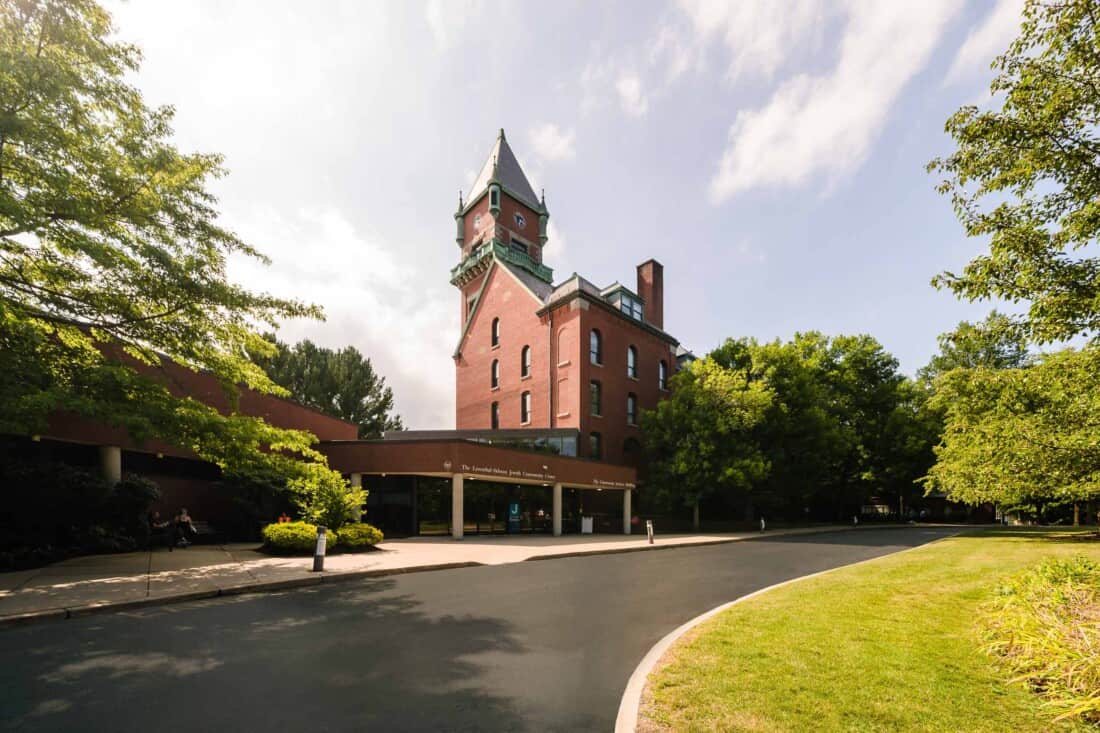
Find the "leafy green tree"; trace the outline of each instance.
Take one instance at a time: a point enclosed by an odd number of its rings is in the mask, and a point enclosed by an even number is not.
[[[874,339],[866,335],[830,337],[814,332],[796,334],[792,341],[760,344],[750,339],[728,340],[710,355],[718,362],[745,375],[749,381],[765,383],[775,396],[759,429],[760,441],[771,468],[767,477],[755,487],[752,496],[758,510],[791,518],[842,519],[873,496],[889,498],[893,505],[910,505],[921,493],[915,482],[930,466],[935,432],[924,407],[925,392],[899,374],[897,361]]]
[[[670,398],[660,402],[655,410],[643,412],[642,423],[647,449],[650,477],[656,489],[658,501],[695,508],[696,529],[699,521],[698,505],[704,498],[718,493],[731,494],[747,492],[768,474],[769,465],[760,448],[756,431],[772,401],[771,391],[761,382],[749,382],[744,375],[724,367],[714,359],[706,358],[692,363],[671,379],[672,394]]]
[[[994,369],[1017,368],[1028,365],[1031,361],[1026,342],[1010,317],[993,310],[982,322],[975,324],[965,321],[961,322],[954,331],[942,334],[938,338],[940,352],[932,357],[928,365],[918,371],[918,378],[929,381],[955,368],[977,368],[981,367]]]
[[[1086,335],[1092,340],[1082,351],[1065,351],[1041,357],[1034,366],[984,362],[949,371],[937,367],[935,404],[944,412],[945,432],[926,486],[946,490],[951,498],[972,503],[991,501],[1010,506],[1075,501],[1095,495],[1096,446],[1100,443],[1100,405],[1096,398],[1096,368],[1100,361],[1097,329],[1100,324],[1100,258],[1095,251],[1100,220],[1100,14],[1090,0],[1027,1],[1019,36],[993,65],[998,74],[990,87],[997,105],[990,111],[964,106],[946,124],[958,147],[949,157],[932,161],[929,168],[947,175],[939,190],[951,195],[957,215],[968,235],[989,239],[989,251],[971,261],[961,274],[943,273],[933,283],[970,300],[996,298],[1029,304],[1026,315],[1010,321],[1024,339],[1041,345]]]
[[[947,416],[943,443],[936,448],[937,461],[924,483],[930,488],[946,491],[951,498],[973,504],[992,502],[1015,508],[1088,501],[1100,498],[1100,349],[1090,348],[1079,350],[1068,349],[1044,356],[1033,367],[1010,369],[956,369],[941,378],[935,400]]]
[[[135,46],[111,41],[111,16],[92,0],[3,0],[0,4],[0,372],[0,432],[27,434],[43,430],[49,416],[63,410],[124,428],[137,440],[154,437],[189,448],[233,474],[262,468],[286,477],[288,486],[303,496],[342,491],[345,483],[313,448],[314,436],[303,431],[283,430],[235,412],[236,396],[241,387],[269,393],[284,393],[246,354],[273,352],[254,324],[274,326],[283,317],[320,317],[318,308],[250,291],[228,281],[225,263],[233,255],[264,259],[259,253],[217,222],[217,203],[207,184],[225,173],[219,155],[182,153],[171,143],[172,108],[150,108],[125,78],[139,69],[141,54]],[[166,360],[215,375],[232,405],[226,414],[171,390],[160,368]]]
[[[997,106],[986,112],[974,106],[962,107],[945,125],[958,147],[952,155],[930,162],[929,169],[947,175],[939,190],[950,195],[957,215],[969,236],[989,239],[989,251],[973,259],[960,274],[945,272],[932,282],[970,300],[997,298],[1030,304],[1026,317],[1013,319],[1025,334],[1038,343],[1057,342],[1083,333],[1095,336],[1100,325],[1100,259],[1095,250],[1100,228],[1100,12],[1093,0],[1027,1],[1020,35],[993,65],[997,73],[991,87]]]
[[[258,354],[253,357],[274,381],[288,390],[293,399],[331,415],[358,424],[360,439],[381,437],[384,432],[404,429],[400,417],[392,414],[394,403],[393,391],[385,385],[385,379],[376,373],[370,360],[352,346],[337,350],[319,347],[307,339],[290,347],[270,334],[264,337],[276,345],[276,353],[268,357]]]
[[[830,409],[829,386],[823,377],[827,358],[827,339],[819,333],[796,334],[792,341],[785,343],[778,341],[760,344],[750,339],[728,340],[711,354],[715,359],[731,366],[740,365],[749,382],[765,384],[775,395],[760,429],[760,440],[771,468],[767,477],[756,486],[750,497],[754,510],[767,516],[784,515],[791,518],[805,519],[805,508],[814,511],[819,505],[829,503],[823,492],[823,487],[836,473],[847,440]]]

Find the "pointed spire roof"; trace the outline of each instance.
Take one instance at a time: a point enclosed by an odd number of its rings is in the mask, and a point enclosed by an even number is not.
[[[494,179],[510,194],[536,210],[540,208],[539,199],[519,164],[506,139],[502,128],[487,159],[475,181],[466,200],[467,206],[477,201]]]

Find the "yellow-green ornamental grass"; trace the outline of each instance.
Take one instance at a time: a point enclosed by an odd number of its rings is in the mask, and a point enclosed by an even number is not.
[[[1046,558],[1082,556],[1100,562],[1100,543],[1083,532],[1008,529],[965,535],[780,588],[732,608],[697,628],[673,648],[649,681],[643,700],[640,731],[1052,731],[1097,730],[1081,720],[1053,721],[1065,708],[1056,708],[986,650],[991,640],[987,614],[1006,578],[1035,566]]]

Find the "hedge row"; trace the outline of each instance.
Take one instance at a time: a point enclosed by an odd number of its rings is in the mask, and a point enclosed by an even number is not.
[[[262,531],[264,550],[273,554],[304,555],[312,555],[315,549],[317,533],[317,525],[299,521],[295,522],[268,524]],[[326,529],[326,552],[337,548],[348,551],[363,551],[383,541],[383,532],[368,524],[347,524],[338,530]]]

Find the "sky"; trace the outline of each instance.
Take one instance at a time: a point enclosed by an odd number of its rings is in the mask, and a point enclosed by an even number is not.
[[[937,272],[959,269],[987,243],[966,237],[925,164],[954,149],[943,123],[960,105],[989,103],[990,64],[1017,33],[1022,0],[764,0],[570,1],[410,0],[301,3],[272,0],[130,0],[109,2],[118,38],[139,45],[145,61],[133,80],[151,104],[175,106],[175,141],[182,150],[222,153],[229,175],[213,183],[224,223],[272,259],[269,266],[237,258],[230,263],[230,277],[255,290],[320,304],[327,320],[283,323],[279,338],[363,351],[394,390],[397,411],[411,429],[445,429],[454,427],[454,347],[459,334],[460,296],[447,280],[459,256],[453,217],[460,189],[469,190],[501,127],[536,190],[545,189],[552,220],[544,258],[560,283],[575,271],[601,286],[617,281],[634,287],[636,265],[652,257],[665,265],[665,329],[699,355],[728,338],[787,339],[798,331],[874,335],[911,375],[937,351],[937,335],[988,313],[990,303],[966,303],[929,285]]]

